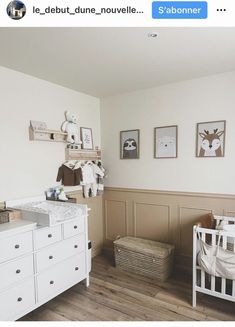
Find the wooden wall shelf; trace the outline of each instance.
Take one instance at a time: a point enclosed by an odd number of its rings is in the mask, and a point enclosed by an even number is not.
[[[78,149],[74,149],[66,148],[65,151],[65,156],[66,160],[92,160],[90,161],[96,160],[100,160],[101,158],[101,150],[92,150]]]
[[[66,142],[67,137],[67,133],[64,133],[60,131],[55,130],[51,130],[45,129],[47,130],[39,129],[34,129],[31,127],[29,127],[29,139],[32,141],[41,141],[60,142]]]

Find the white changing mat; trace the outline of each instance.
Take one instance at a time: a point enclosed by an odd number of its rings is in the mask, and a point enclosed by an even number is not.
[[[87,206],[82,204],[77,204],[61,202],[45,201],[34,201],[25,203],[22,204],[18,203],[11,207],[22,211],[22,216],[25,220],[29,220],[36,221],[40,225],[45,225],[45,224],[50,226],[55,224],[61,222],[83,216],[87,215]]]
[[[61,221],[70,219],[74,217],[81,216],[83,215],[83,211],[81,207],[57,203],[53,203],[47,201],[43,202],[34,204],[31,208],[37,210],[37,209],[43,212],[48,214],[52,217],[57,221]]]

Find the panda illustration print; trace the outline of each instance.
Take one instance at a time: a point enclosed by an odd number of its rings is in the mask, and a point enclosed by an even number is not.
[[[121,131],[121,159],[135,159],[139,158],[139,130],[132,130],[128,131]]]

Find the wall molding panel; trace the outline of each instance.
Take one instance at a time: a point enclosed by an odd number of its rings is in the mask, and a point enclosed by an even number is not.
[[[128,201],[116,200],[106,200],[105,198],[104,202],[104,206],[105,234],[105,239],[108,240],[112,241],[118,237],[128,235]],[[110,219],[112,220],[110,223]]]
[[[235,195],[197,193],[157,191],[107,187],[104,193],[104,205],[105,240],[110,242],[114,240],[115,236],[120,235],[120,231],[125,235],[141,237],[174,244],[176,247],[176,265],[180,268],[191,269],[192,241],[192,228],[195,222],[203,215],[210,212],[219,215],[224,215],[235,216]]]
[[[134,202],[133,205],[134,210],[133,215],[133,235],[136,237],[143,237],[147,238],[150,237],[149,232],[148,226],[152,226],[152,230],[153,234],[151,238],[156,238],[161,239],[161,234],[164,234],[164,239],[170,239],[170,205],[165,205],[153,203],[143,202]],[[154,229],[154,226],[158,227],[162,226],[161,230],[158,228]],[[147,228],[144,234],[143,230],[146,226]],[[156,230],[159,232],[156,234]],[[164,211],[165,208],[165,213]],[[154,215],[155,212],[155,217]]]

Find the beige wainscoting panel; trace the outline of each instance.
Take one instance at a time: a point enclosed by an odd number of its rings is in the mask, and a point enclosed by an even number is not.
[[[134,202],[134,236],[139,237],[168,242],[170,233],[170,210],[169,206],[164,205],[160,205],[152,203],[148,203],[144,202],[142,203]]]
[[[179,238],[180,242],[179,251],[181,255],[190,256],[192,256],[192,249],[193,245],[192,238],[193,235],[192,230],[192,226],[197,222],[200,217],[208,213],[212,213],[212,210],[208,209],[199,208],[187,207],[179,207]]]
[[[89,238],[92,242],[92,255],[93,257],[97,255],[101,252],[103,245],[104,237],[103,208],[103,201],[102,196],[100,196],[89,198],[84,198],[82,192],[80,191],[76,191],[78,192],[73,192],[69,193],[69,195],[77,200],[77,203],[87,204],[90,209],[89,213],[88,222],[88,236]]]
[[[124,236],[128,234],[127,212],[127,202],[125,201],[109,200],[105,200],[104,210],[105,212],[105,236],[106,240],[115,240],[116,238],[120,236]]]
[[[176,246],[176,265],[180,268],[186,268],[190,269],[192,260],[191,256],[192,252],[192,227],[199,217],[209,212],[219,215],[226,215],[235,216],[235,195],[176,192],[171,192],[152,190],[130,189],[109,187],[105,189],[104,195],[105,207],[105,231],[106,229],[105,241],[109,241],[113,239],[118,235],[125,235],[138,236],[149,239],[154,239],[159,241],[171,243]]]

